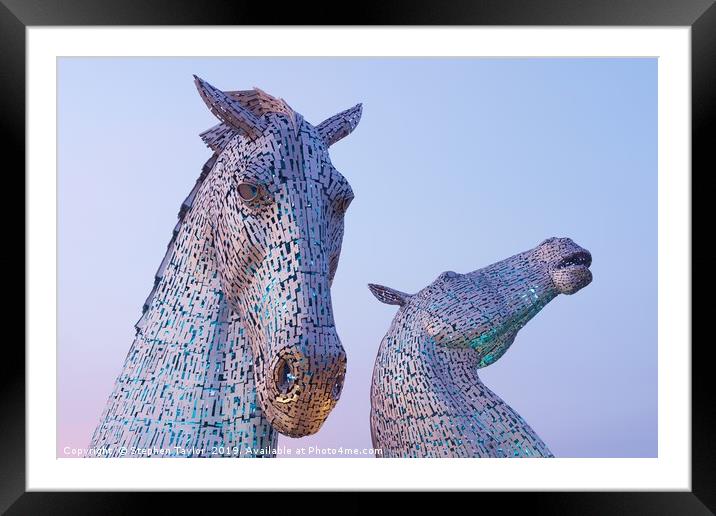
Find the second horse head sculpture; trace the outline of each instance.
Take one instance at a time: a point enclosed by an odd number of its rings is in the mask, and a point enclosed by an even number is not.
[[[381,285],[368,285],[380,302],[401,306],[381,344],[374,368],[371,390],[370,426],[374,447],[383,450],[379,457],[538,457],[553,456],[548,448],[520,415],[483,384],[478,375],[478,369],[492,364],[502,356],[514,341],[519,330],[547,304],[559,294],[573,294],[591,282],[591,254],[567,238],[549,238],[534,248],[470,273],[444,272],[432,283],[413,296]]]

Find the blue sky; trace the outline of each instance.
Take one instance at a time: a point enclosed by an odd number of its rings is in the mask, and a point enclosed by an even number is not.
[[[633,457],[657,455],[657,64],[656,59],[286,58],[60,58],[58,65],[58,275],[59,279],[58,388],[58,447],[86,445],[131,343],[133,329],[176,220],[176,214],[209,154],[197,134],[216,123],[195,91],[192,73],[225,90],[257,87],[283,98],[312,124],[362,101],[363,119],[354,133],[331,148],[332,162],[350,182],[356,196],[348,212],[341,260],[332,292],[337,328],[348,355],[348,373],[341,401],[317,435],[297,440],[280,437],[283,446],[370,447],[368,420],[370,375],[380,341],[396,310],[376,301],[365,286],[371,281],[409,292],[420,290],[444,270],[468,272],[527,249],[552,236],[569,236],[592,253],[594,282],[574,296],[557,298],[522,330],[506,356],[480,373],[483,380],[529,422],[558,457]]]

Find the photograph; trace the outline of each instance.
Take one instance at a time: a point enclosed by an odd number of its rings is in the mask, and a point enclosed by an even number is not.
[[[658,456],[657,328],[658,248],[658,62],[657,58],[303,57],[57,57],[57,458],[121,458],[653,458]]]

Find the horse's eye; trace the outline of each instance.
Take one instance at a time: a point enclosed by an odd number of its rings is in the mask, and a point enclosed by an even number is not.
[[[258,185],[250,183],[244,182],[238,185],[238,193],[242,200],[247,201],[251,201],[257,198],[259,191]]]

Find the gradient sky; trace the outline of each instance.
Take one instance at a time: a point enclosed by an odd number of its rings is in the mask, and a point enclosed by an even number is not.
[[[60,58],[58,62],[58,457],[66,447],[86,447],[133,339],[134,327],[176,221],[177,211],[210,153],[197,135],[217,122],[197,95],[191,76],[195,73],[225,91],[257,86],[287,102],[313,124],[361,101],[363,118],[355,132],[331,148],[332,162],[350,182],[356,196],[347,214],[343,250],[332,293],[337,328],[348,356],[348,372],[341,400],[318,434],[300,439],[279,438],[279,446],[370,448],[369,387],[377,348],[397,310],[374,299],[365,284],[380,283],[411,293],[423,288],[444,270],[468,272],[528,249],[550,236],[568,236],[592,252],[594,282],[574,296],[559,296],[526,326],[503,358],[480,373],[485,383],[524,417],[558,457],[652,457],[657,455],[657,59],[287,58]]]

